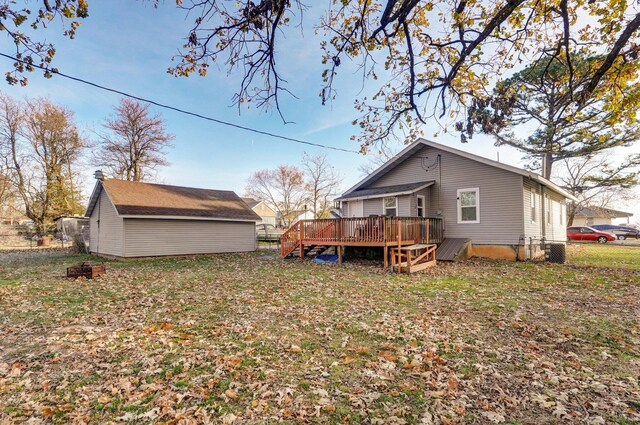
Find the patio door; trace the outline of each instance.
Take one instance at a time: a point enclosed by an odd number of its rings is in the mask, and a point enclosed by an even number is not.
[[[350,216],[353,217],[363,217],[364,215],[364,207],[363,200],[356,200],[351,202],[350,201],[349,208]]]

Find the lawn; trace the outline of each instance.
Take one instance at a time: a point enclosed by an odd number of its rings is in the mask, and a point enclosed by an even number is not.
[[[0,422],[104,423],[109,422],[186,424],[197,423],[445,423],[547,423],[566,422],[631,424],[640,422],[640,248],[625,248],[614,254],[611,246],[571,246],[568,265],[475,261],[458,264],[439,264],[436,268],[411,276],[384,273],[378,263],[347,263],[343,266],[317,265],[307,260],[282,260],[273,252],[107,263],[108,274],[93,281],[64,279],[64,268],[87,258],[58,252],[2,253],[0,257]]]

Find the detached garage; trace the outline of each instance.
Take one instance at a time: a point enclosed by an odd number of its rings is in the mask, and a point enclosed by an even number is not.
[[[90,253],[123,258],[255,251],[256,247],[255,224],[261,219],[232,191],[201,189],[109,179],[97,181],[86,214],[90,219]]]

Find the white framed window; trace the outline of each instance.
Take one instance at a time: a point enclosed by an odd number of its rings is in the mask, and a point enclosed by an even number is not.
[[[560,217],[559,223],[564,226],[564,222],[566,214],[566,204],[564,203],[560,203],[560,214],[559,219]]]
[[[531,222],[534,223],[536,222],[537,216],[536,195],[536,193],[532,190],[530,194],[530,198],[531,216]]]
[[[397,198],[395,197],[386,197],[384,198],[383,199],[383,212],[385,216],[397,216],[398,208],[397,202]]]
[[[457,192],[458,219],[458,223],[480,223],[479,198],[479,188],[468,188],[466,189],[458,189]]]
[[[417,195],[417,216],[420,217],[424,217],[426,216],[425,211],[425,196],[421,195]]]
[[[552,204],[551,200],[548,195],[545,195],[546,208],[546,219],[548,224],[551,224],[552,222]]]

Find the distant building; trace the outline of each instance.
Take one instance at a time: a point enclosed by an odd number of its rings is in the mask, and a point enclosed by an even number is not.
[[[246,197],[241,199],[262,219],[256,224],[270,224],[274,226],[276,225],[276,212],[271,208],[263,201],[255,200],[257,199],[251,198]]]
[[[631,213],[621,211],[608,208],[593,206],[586,206],[579,208],[574,217],[573,226],[587,226],[608,224],[612,224],[613,219],[620,218],[626,218],[628,223],[633,214]]]

